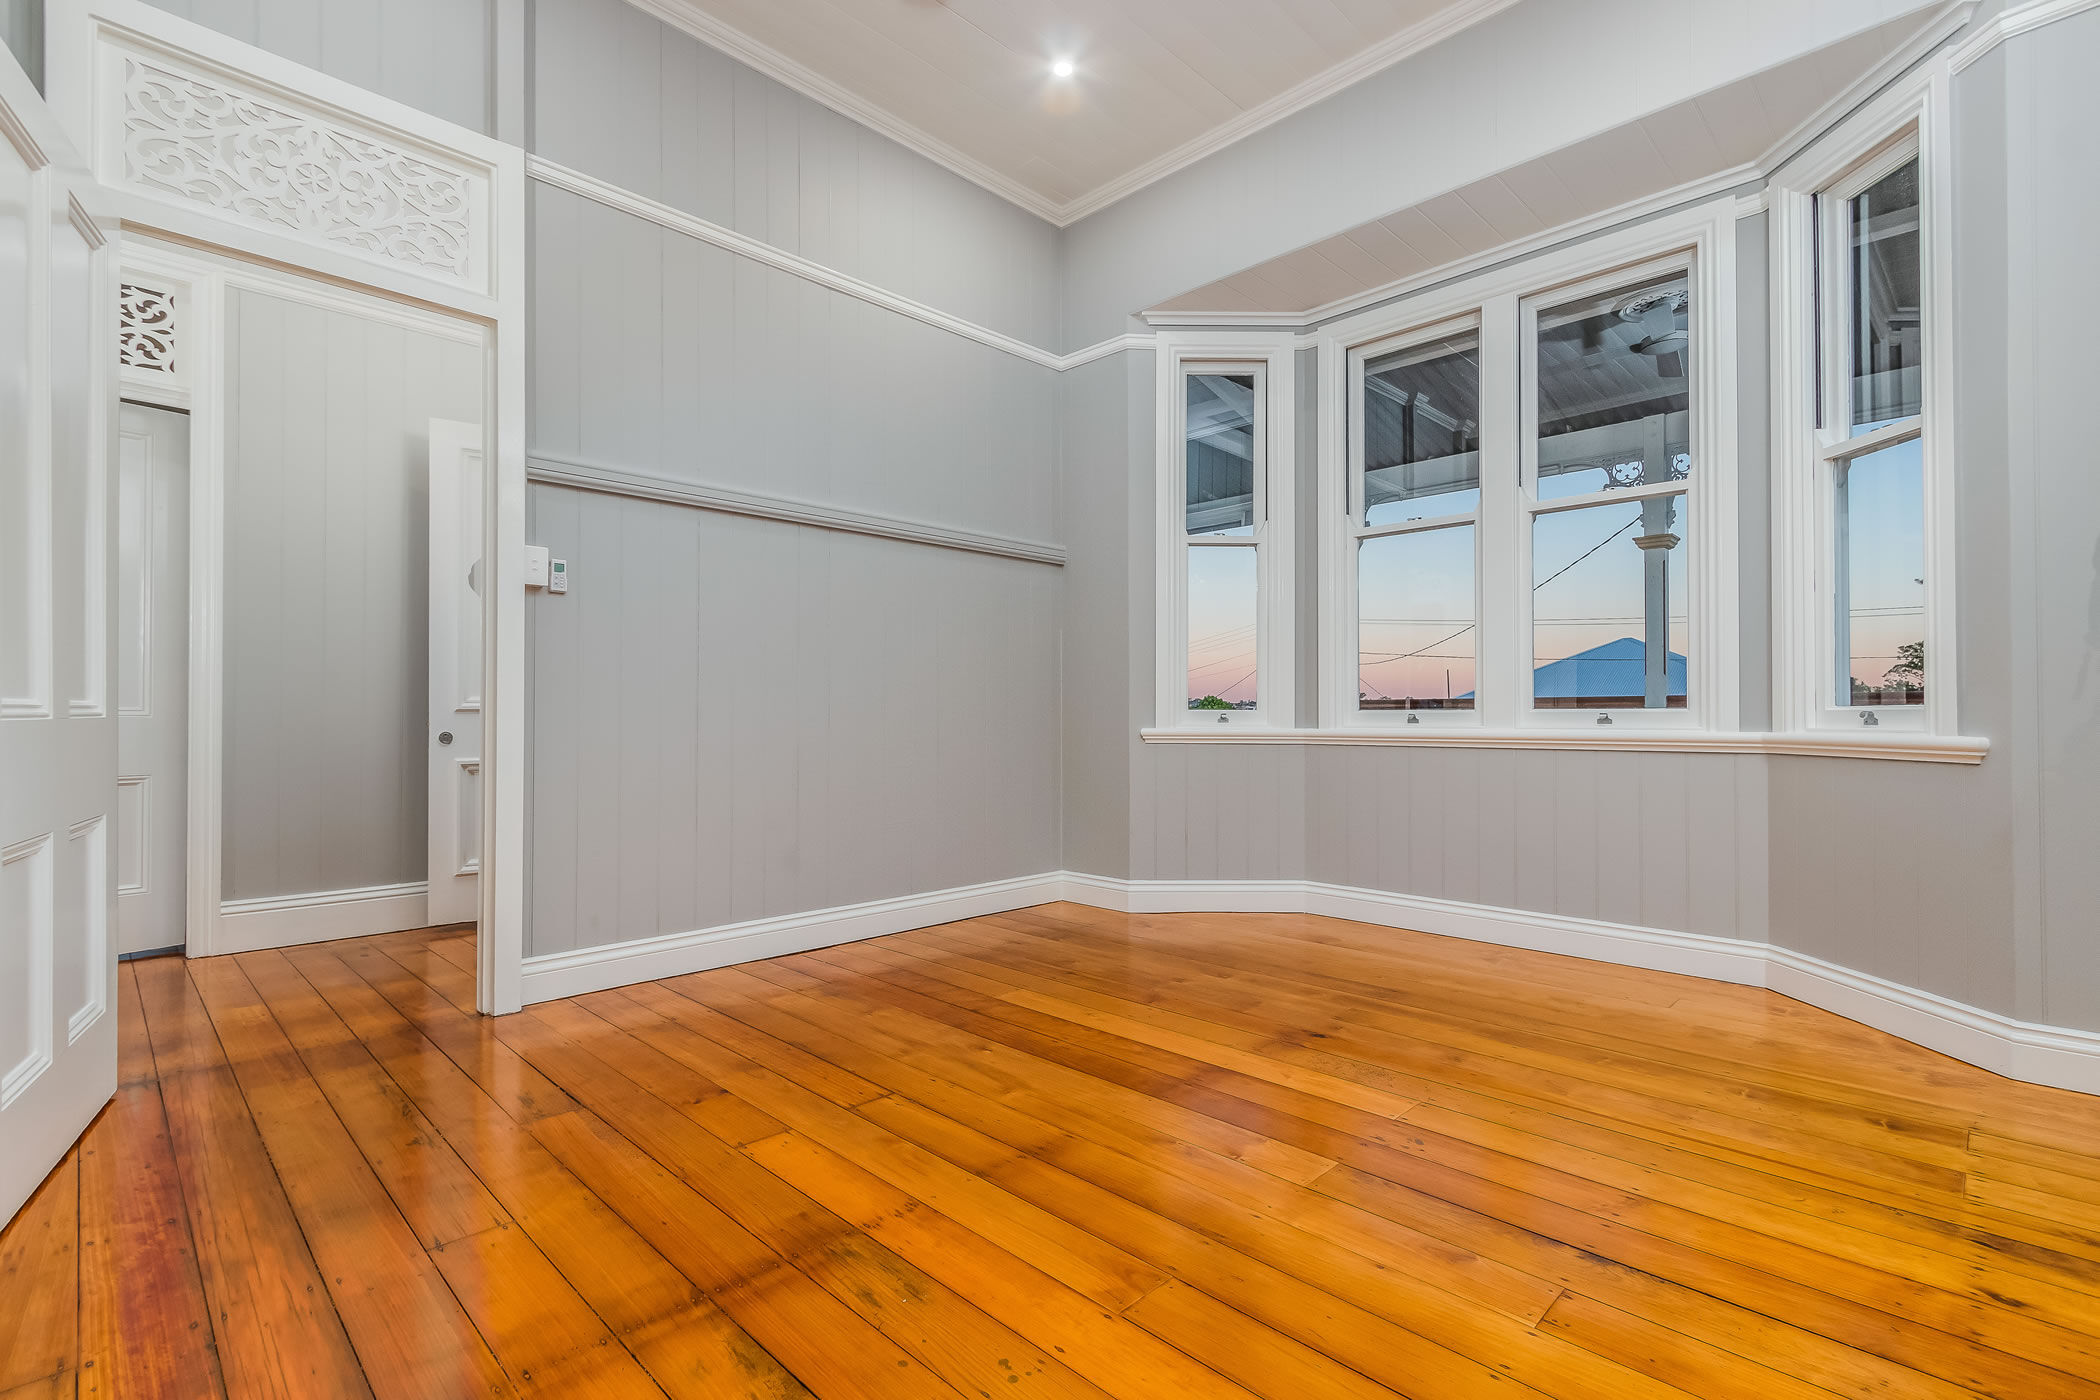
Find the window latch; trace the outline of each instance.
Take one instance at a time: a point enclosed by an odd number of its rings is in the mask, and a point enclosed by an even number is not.
[[[1603,725],[1610,725],[1614,723],[1612,716],[1608,712],[1600,711],[1597,716],[1596,724]]]
[[[1406,714],[1406,723],[1412,725],[1419,725],[1419,716],[1413,713]]]
[[[1879,725],[1878,715],[1870,710],[1859,711],[1862,724],[1867,727],[1874,727]]]

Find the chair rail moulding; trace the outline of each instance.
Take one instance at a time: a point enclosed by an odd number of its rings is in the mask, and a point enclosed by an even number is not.
[[[192,953],[216,953],[223,921],[219,851],[224,642],[223,543],[225,288],[240,283],[476,341],[486,356],[482,416],[489,437],[483,556],[489,562],[483,633],[485,718],[478,1002],[485,1012],[519,1008],[524,916],[524,584],[526,331],[525,160],[523,151],[132,0],[48,0],[47,84],[52,108],[82,147],[124,228],[129,350],[122,376],[126,394],[191,411],[190,870]],[[169,297],[177,337],[173,370],[155,367],[152,336],[153,292]]]

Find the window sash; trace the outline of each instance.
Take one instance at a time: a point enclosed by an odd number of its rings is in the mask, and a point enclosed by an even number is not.
[[[1291,515],[1292,368],[1288,337],[1165,335],[1158,368],[1159,427],[1155,720],[1162,727],[1272,727],[1293,721]],[[1250,500],[1234,493],[1212,520],[1235,517],[1230,531],[1190,532],[1191,383],[1197,376],[1231,376],[1251,383]],[[1237,674],[1194,675],[1191,631],[1232,613],[1235,626],[1244,612],[1244,574],[1221,549],[1243,549],[1253,573],[1253,646],[1246,663],[1254,673],[1247,688],[1236,685]],[[1219,685],[1253,702],[1249,709],[1190,710],[1189,692],[1193,682],[1212,694]],[[1238,492],[1238,468],[1219,460],[1223,483],[1208,479],[1194,489]],[[1212,626],[1207,659],[1245,650]],[[1251,518],[1245,527],[1236,523],[1242,500],[1247,500]],[[1222,422],[1237,415],[1219,409],[1212,415]],[[1214,568],[1191,573],[1207,559]]]
[[[1519,303],[1519,489],[1515,492],[1517,537],[1512,549],[1517,603],[1512,624],[1521,647],[1513,700],[1518,725],[1538,729],[1592,729],[1606,723],[1618,728],[1707,728],[1720,710],[1706,680],[1715,670],[1700,664],[1702,651],[1718,642],[1703,635],[1702,616],[1708,586],[1702,560],[1687,554],[1685,615],[1687,679],[1685,704],[1678,707],[1609,709],[1539,705],[1536,692],[1536,615],[1532,549],[1539,520],[1549,515],[1665,497],[1679,498],[1685,549],[1702,551],[1713,547],[1702,515],[1707,495],[1704,480],[1715,474],[1718,464],[1700,461],[1701,435],[1713,407],[1704,401],[1702,359],[1712,352],[1715,337],[1708,331],[1717,311],[1706,304],[1698,253],[1688,249],[1526,294]],[[1688,476],[1556,497],[1540,497],[1540,378],[1539,324],[1543,311],[1656,283],[1680,275],[1690,294],[1687,438],[1694,452]]]
[[[1480,726],[1485,619],[1483,573],[1487,551],[1484,522],[1491,512],[1485,508],[1500,476],[1483,439],[1479,450],[1477,494],[1480,504],[1468,509],[1381,524],[1366,524],[1366,467],[1369,449],[1366,425],[1366,397],[1371,363],[1444,341],[1474,337],[1476,357],[1485,355],[1488,333],[1484,310],[1430,323],[1350,349],[1348,356],[1348,428],[1345,461],[1344,530],[1347,582],[1341,594],[1346,599],[1349,672],[1342,708],[1352,725],[1375,728],[1402,725]],[[1423,709],[1367,708],[1361,704],[1363,615],[1361,588],[1361,555],[1366,542],[1405,535],[1461,528],[1472,529],[1473,613],[1476,703],[1464,708]],[[1478,390],[1483,434],[1491,406],[1491,392],[1484,370]]]
[[[1850,695],[1850,646],[1837,618],[1840,606],[1849,607],[1848,521],[1840,514],[1837,475],[1849,464],[1903,443],[1925,439],[1936,371],[1932,353],[1943,343],[1931,322],[1945,311],[1933,302],[1930,179],[1919,122],[1895,134],[1813,193],[1810,199],[1812,286],[1819,315],[1813,319],[1819,420],[1812,429],[1813,607],[1814,658],[1806,679],[1812,690],[1806,700],[1809,723],[1817,729],[1922,731],[1935,728],[1934,710],[1953,678],[1941,674],[1937,649],[1928,645],[1924,703],[1916,705],[1839,703],[1840,692]],[[1860,433],[1854,431],[1853,339],[1856,333],[1856,263],[1851,246],[1852,200],[1914,160],[1919,165],[1920,203],[1921,412]],[[1927,569],[1932,569],[1933,516],[1941,508],[1929,459],[1923,480]],[[1938,589],[1926,587],[1922,631],[1928,640],[1942,631],[1935,611],[1942,603]]]

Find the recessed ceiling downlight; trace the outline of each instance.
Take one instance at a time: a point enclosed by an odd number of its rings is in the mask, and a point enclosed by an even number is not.
[[[1073,77],[1076,71],[1076,64],[1071,58],[1058,58],[1051,65],[1051,71],[1054,76],[1061,79],[1067,79]]]

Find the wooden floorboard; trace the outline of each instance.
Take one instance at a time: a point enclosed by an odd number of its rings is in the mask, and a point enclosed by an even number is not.
[[[1798,1400],[2100,1397],[2100,1100],[2009,1082],[1767,992],[1304,916],[1131,916],[1056,904],[548,1004],[494,1022],[474,1015],[473,932],[458,926],[198,962],[154,959],[121,971],[119,1094],[0,1239],[0,1397],[851,1397],[1343,1397]]]

